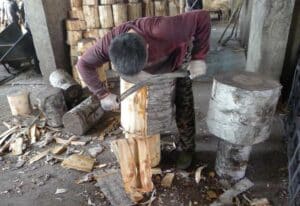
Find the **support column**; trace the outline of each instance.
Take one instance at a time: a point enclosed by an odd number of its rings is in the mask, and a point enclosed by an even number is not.
[[[65,69],[68,67],[67,54],[66,50],[64,26],[64,21],[67,17],[69,6],[69,0],[25,0],[25,8],[26,18],[32,33],[34,44],[36,51],[40,64],[41,71],[44,78],[48,80],[49,75],[58,68]]]
[[[286,50],[291,21],[295,0],[257,0],[253,0],[253,4],[250,30],[250,34],[246,67],[246,71],[258,72],[277,80],[279,80],[282,71]]]

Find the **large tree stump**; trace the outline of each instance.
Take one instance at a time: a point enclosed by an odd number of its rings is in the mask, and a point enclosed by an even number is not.
[[[104,113],[103,109],[101,108],[99,100],[95,97],[89,97],[71,110],[66,113],[63,117],[63,123],[66,131],[77,135],[83,135],[100,120]]]
[[[127,4],[123,3],[120,3],[112,5],[113,10],[113,14],[114,24],[115,26],[119,26],[119,25],[128,21]]]
[[[114,27],[113,14],[112,10],[112,6],[110,5],[101,5],[99,6],[99,10],[100,18],[101,28],[110,28]]]
[[[95,29],[100,27],[100,23],[99,16],[98,7],[94,6],[84,5],[83,7],[83,11],[86,23],[88,29]]]
[[[252,145],[266,140],[270,136],[272,122],[279,96],[280,96],[281,85],[276,81],[264,77],[259,74],[249,72],[239,71],[237,72],[230,72],[218,75],[214,79],[212,91],[207,118],[207,124],[210,132],[218,137],[227,141],[233,144],[246,145]]]
[[[51,73],[50,77],[49,78],[50,84],[54,87],[59,88],[63,90],[65,99],[68,105],[71,105],[77,102],[80,98],[82,93],[82,89],[80,85],[73,79],[71,75],[70,75],[65,71],[60,69]]]
[[[11,94],[7,95],[8,102],[13,116],[18,116],[18,115],[22,116],[23,115],[27,115],[31,114],[32,110],[31,104],[30,101],[29,92],[25,91],[21,90],[23,91],[18,91]]]
[[[52,127],[62,127],[63,125],[62,119],[63,115],[67,112],[67,108],[64,97],[63,92],[64,91],[58,88],[48,87],[47,88],[39,93],[37,99],[38,104],[39,108],[44,114],[46,116],[47,124]]]

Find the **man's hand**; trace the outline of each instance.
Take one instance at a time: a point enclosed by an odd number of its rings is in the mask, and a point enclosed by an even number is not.
[[[190,74],[190,78],[193,79],[194,79],[200,76],[205,74],[206,72],[206,63],[202,60],[192,60],[190,63],[190,64],[187,69],[189,70]]]
[[[106,111],[110,111],[119,109],[120,102],[119,104],[117,95],[109,93],[106,97],[100,100],[102,109]]]

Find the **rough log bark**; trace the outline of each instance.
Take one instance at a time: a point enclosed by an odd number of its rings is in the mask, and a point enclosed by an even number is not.
[[[98,7],[94,6],[90,6],[87,5],[83,6],[83,11],[86,23],[88,29],[95,29],[100,28],[100,23],[99,16]]]
[[[82,31],[67,31],[67,44],[71,46],[77,45],[78,41],[82,39],[83,35],[82,36]]]
[[[229,72],[218,75],[214,79],[212,91],[207,118],[207,124],[210,132],[220,138],[226,140],[232,144],[247,145],[255,144],[266,140],[270,134],[272,122],[279,96],[280,96],[281,85],[276,81],[265,78],[259,74],[241,71],[237,71],[235,72]]]
[[[142,3],[129,3],[128,6],[128,20],[134,20],[138,18],[142,17]]]
[[[123,23],[128,21],[127,6],[127,4],[121,3],[117,3],[119,4],[115,4],[111,7],[113,8],[113,13],[114,25],[117,26],[118,26]]]
[[[67,20],[66,21],[66,30],[69,31],[81,31],[86,30],[87,26],[85,21],[76,19],[69,19]]]
[[[64,91],[58,88],[48,87],[43,91],[41,91],[38,95],[37,100],[39,109],[44,113],[46,117],[47,123],[50,127],[61,127],[63,126],[62,119],[63,115],[67,112],[67,108],[64,97],[63,92]]]
[[[162,0],[164,1],[154,1],[154,4],[155,16],[167,16],[168,14],[168,5],[166,0]]]
[[[68,112],[63,116],[63,123],[66,131],[70,132],[77,135],[81,135],[85,134],[88,130],[98,122],[103,115],[104,113],[100,105],[99,100],[93,97],[89,97],[81,103],[74,108]]]
[[[113,17],[112,6],[110,5],[100,5],[99,8],[99,12],[100,18],[101,28],[110,28],[114,27],[114,21]]]
[[[19,115],[24,116],[22,115],[27,115],[31,114],[32,110],[31,104],[30,101],[29,92],[25,91],[18,91],[11,94],[7,95],[8,102],[11,110],[12,115],[15,116]]]

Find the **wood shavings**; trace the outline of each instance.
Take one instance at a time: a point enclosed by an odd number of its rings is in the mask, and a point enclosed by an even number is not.
[[[207,167],[207,165],[203,165],[205,166],[202,166],[198,168],[197,169],[195,173],[195,180],[198,185],[202,178],[203,179],[205,180],[205,177],[202,176],[202,173],[203,169]]]

